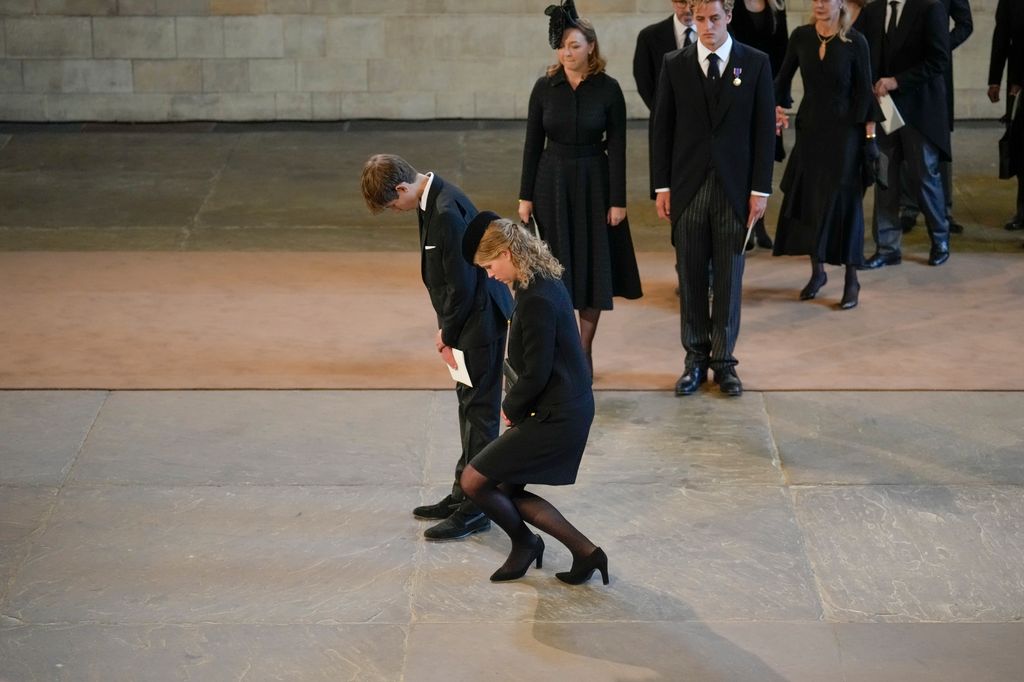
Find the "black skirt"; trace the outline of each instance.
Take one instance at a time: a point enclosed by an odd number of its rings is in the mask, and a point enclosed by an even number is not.
[[[588,392],[573,402],[561,404],[550,408],[542,408],[519,424],[508,429],[497,439],[487,446],[472,459],[471,465],[489,479],[514,484],[568,485],[575,482],[587,441],[595,410],[592,392]]]

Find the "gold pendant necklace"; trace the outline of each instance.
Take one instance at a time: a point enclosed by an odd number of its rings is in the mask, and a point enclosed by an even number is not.
[[[829,42],[835,38],[838,33],[835,33],[829,36],[824,37],[816,31],[816,35],[820,43],[819,50],[819,60],[823,60],[825,56],[826,52],[826,47]]]

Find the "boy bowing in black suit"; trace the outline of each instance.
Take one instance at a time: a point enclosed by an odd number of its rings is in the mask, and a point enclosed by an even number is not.
[[[698,43],[667,55],[661,71],[654,114],[654,178],[658,215],[671,222],[679,274],[682,344],[686,351],[686,367],[675,388],[677,396],[693,394],[706,379],[709,367],[723,394],[741,396],[743,388],[734,367],[738,363],[733,353],[738,334],[746,229],[763,215],[771,188],[775,143],[774,98],[771,67],[766,54],[731,39],[727,31],[734,0],[690,0],[699,37]],[[709,313],[709,263],[713,268],[713,304]]]
[[[513,305],[508,287],[486,277],[483,271],[466,262],[462,254],[462,241],[467,227],[478,211],[462,191],[433,173],[420,173],[401,157],[380,153],[369,158],[364,165],[361,182],[364,199],[372,212],[416,210],[418,214],[422,277],[438,320],[435,347],[449,366],[457,366],[451,349],[461,349],[473,387],[457,383],[461,445],[452,492],[438,503],[415,508],[412,513],[418,518],[442,520],[423,534],[430,540],[455,540],[489,528],[490,521],[464,494],[459,483],[462,472],[475,455],[498,436],[500,412],[502,368],[507,327]]]

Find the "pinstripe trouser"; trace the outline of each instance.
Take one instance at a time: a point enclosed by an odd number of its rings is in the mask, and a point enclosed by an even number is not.
[[[709,171],[707,178],[692,201],[684,210],[674,227],[674,234],[680,295],[681,325],[681,340],[686,353],[686,365],[702,364],[716,371],[738,364],[733,354],[739,330],[742,282],[745,260],[742,241],[747,231],[729,203],[714,171]],[[709,303],[709,285],[713,287],[713,300]],[[709,264],[714,273],[710,277]]]

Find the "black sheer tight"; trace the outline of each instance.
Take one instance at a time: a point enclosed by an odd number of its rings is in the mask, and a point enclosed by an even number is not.
[[[485,514],[508,534],[512,542],[512,548],[509,555],[500,570],[513,570],[522,566],[530,561],[536,541],[534,534],[530,531],[508,493],[500,483],[484,476],[470,464],[464,470],[460,479],[463,491]]]
[[[485,514],[508,534],[512,542],[512,549],[503,567],[511,568],[523,565],[532,554],[535,544],[534,535],[526,523],[552,536],[566,546],[572,553],[574,558],[589,556],[597,547],[576,528],[548,501],[524,489],[524,485],[500,483],[486,477],[469,464],[461,476],[462,488],[466,495],[483,510]]]

